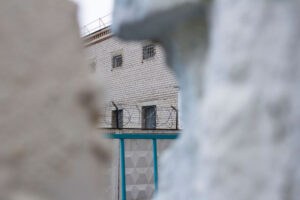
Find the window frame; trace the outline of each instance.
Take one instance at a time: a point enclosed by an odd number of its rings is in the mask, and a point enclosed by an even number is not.
[[[151,58],[154,58],[156,54],[156,50],[155,45],[154,43],[150,43],[150,44],[143,45],[142,54],[143,60],[147,60]]]
[[[122,66],[123,64],[123,58],[122,54],[116,54],[118,55],[113,55],[112,58],[112,68],[117,68]],[[120,59],[119,61],[117,60]]]
[[[116,110],[112,110],[111,121],[111,127],[117,129],[115,128],[122,129],[123,127],[123,117],[124,117],[123,113],[123,109],[120,109]],[[118,125],[117,122],[117,116],[118,118]]]
[[[153,130],[157,129],[157,106],[155,105],[150,105],[148,106],[143,106],[142,109],[142,129],[148,129]],[[152,108],[154,109],[154,116],[153,114],[154,119],[147,121],[147,113],[146,113],[148,109],[149,109]],[[152,125],[147,124],[150,123],[151,123],[152,120],[155,123]]]

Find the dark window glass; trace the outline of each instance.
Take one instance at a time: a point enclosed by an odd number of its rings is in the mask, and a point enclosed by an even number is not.
[[[116,55],[118,56],[113,56],[112,61],[112,67],[114,68],[122,66],[122,61],[123,63],[122,56],[123,55]]]
[[[155,48],[154,44],[150,44],[143,47],[143,60],[150,58],[155,56]]]
[[[156,106],[146,106],[142,108],[142,128],[147,129],[156,129]]]
[[[112,128],[123,128],[123,110],[115,110],[113,111],[112,112]]]

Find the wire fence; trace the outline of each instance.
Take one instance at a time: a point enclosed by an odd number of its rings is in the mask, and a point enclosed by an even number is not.
[[[108,14],[93,21],[85,25],[81,28],[81,33],[83,37],[95,32],[101,29],[111,25],[112,21],[111,13]]]
[[[121,129],[126,128],[132,128],[153,129],[170,129],[177,130],[179,126],[178,115],[178,109],[174,106],[147,106],[129,105],[125,105],[117,106],[112,104],[112,105],[107,106],[102,109],[102,114],[100,118],[100,128],[117,128]]]

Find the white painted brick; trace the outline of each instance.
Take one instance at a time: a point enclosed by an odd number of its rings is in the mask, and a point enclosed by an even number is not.
[[[168,120],[171,110],[172,112],[171,106],[178,107],[177,95],[178,91],[177,84],[174,73],[167,66],[165,62],[165,55],[162,48],[158,45],[156,45],[156,56],[147,60],[142,60],[142,52],[143,42],[124,42],[114,37],[108,39],[90,46],[86,47],[86,54],[89,60],[96,59],[96,72],[102,80],[103,84],[105,87],[107,94],[105,98],[105,104],[106,108],[105,119],[101,121],[100,126],[109,128],[111,125],[111,113],[112,101],[119,105],[124,105],[124,127],[133,128],[141,128],[141,114],[135,105],[151,101],[157,101],[157,128],[175,128],[175,122],[176,118],[175,112],[172,113],[170,121]],[[112,69],[112,56],[115,51],[122,52],[123,60],[122,66],[117,68]],[[129,118],[128,113],[131,113],[131,123],[126,124]]]

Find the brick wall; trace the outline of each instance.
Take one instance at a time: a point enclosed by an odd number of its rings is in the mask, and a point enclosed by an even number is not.
[[[152,104],[157,106],[157,128],[167,129],[172,128],[176,128],[176,113],[170,106],[177,107],[178,102],[177,97],[178,89],[176,80],[174,74],[165,64],[165,56],[163,50],[159,45],[155,45],[156,51],[155,57],[143,61],[143,53],[142,49],[146,42],[124,42],[115,37],[107,37],[109,38],[86,47],[86,54],[90,63],[94,63],[95,69],[95,73],[100,79],[105,88],[104,111],[104,116],[100,123],[100,127],[111,127],[111,112],[114,108],[110,101],[114,101],[119,107],[123,109],[123,120],[124,128],[141,128],[141,109],[143,105],[150,105]],[[112,56],[122,54],[123,60],[122,67],[112,68]]]

